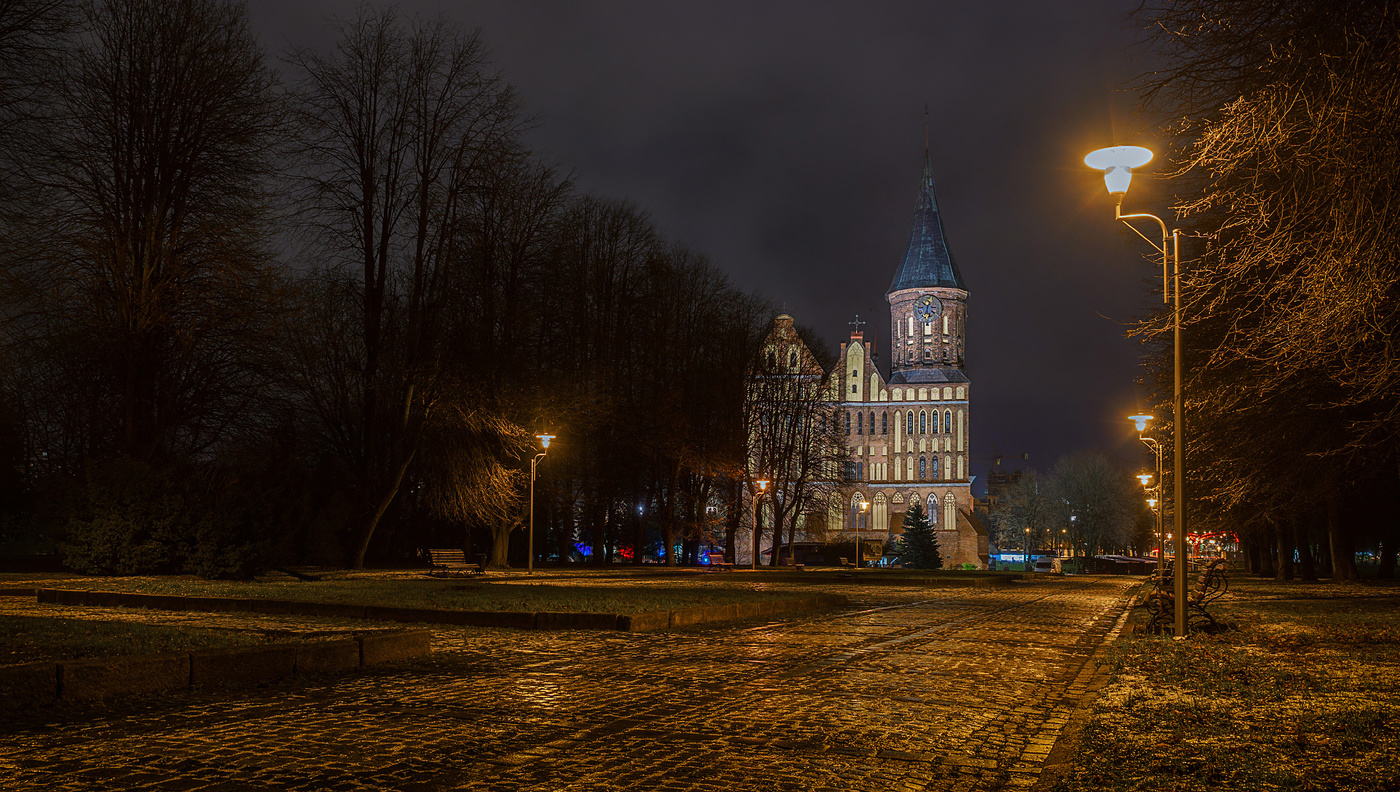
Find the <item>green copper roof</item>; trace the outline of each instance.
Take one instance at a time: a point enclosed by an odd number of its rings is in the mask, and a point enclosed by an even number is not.
[[[936,200],[930,160],[926,150],[922,180],[907,251],[887,293],[913,288],[929,287],[966,288],[947,242]]]

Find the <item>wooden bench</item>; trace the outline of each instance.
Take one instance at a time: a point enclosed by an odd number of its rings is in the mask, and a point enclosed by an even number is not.
[[[1207,609],[1208,605],[1228,592],[1227,563],[1222,557],[1204,561],[1194,573],[1188,572],[1187,609],[1188,631],[1213,631],[1219,629],[1221,625]],[[1160,634],[1173,632],[1175,628],[1175,608],[1174,571],[1169,564],[1164,574],[1153,578],[1145,603],[1151,616],[1145,628],[1148,633]]]
[[[484,573],[484,565],[467,561],[463,549],[428,549],[431,563],[430,575],[440,572],[447,574]]]
[[[711,552],[706,554],[708,559],[708,566],[719,569],[730,569],[733,565],[725,561],[724,554]]]

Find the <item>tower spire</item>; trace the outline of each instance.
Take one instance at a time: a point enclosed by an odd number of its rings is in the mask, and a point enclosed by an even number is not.
[[[890,293],[908,288],[937,287],[966,289],[947,242],[936,197],[927,137],[927,117],[925,159],[908,246],[904,259],[888,291]]]

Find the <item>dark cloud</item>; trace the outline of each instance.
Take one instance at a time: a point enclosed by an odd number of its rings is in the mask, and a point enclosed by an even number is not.
[[[1035,466],[1047,469],[1063,453],[1094,445],[1133,459],[1135,442],[1121,416],[1136,407],[1137,352],[1118,322],[1150,308],[1143,250],[1115,226],[1101,182],[1081,164],[1084,152],[1102,145],[1151,142],[1122,84],[1146,68],[1134,60],[1135,33],[1125,22],[1134,0],[1092,3],[540,2],[400,2],[402,12],[446,16],[481,29],[497,64],[538,120],[530,141],[545,156],[574,171],[584,189],[630,199],[649,211],[669,236],[705,253],[741,286],[770,294],[834,345],[845,337],[854,313],[870,319],[882,350],[889,335],[884,292],[904,251],[923,155],[925,102],[930,106],[929,143],[947,233],[969,287],[968,366],[974,385],[973,439],[978,456],[1029,451]],[[328,15],[353,13],[359,2],[255,0],[248,4],[255,28],[273,50],[329,43]],[[1146,178],[1138,178],[1129,201],[1148,210],[1165,211],[1164,198]]]

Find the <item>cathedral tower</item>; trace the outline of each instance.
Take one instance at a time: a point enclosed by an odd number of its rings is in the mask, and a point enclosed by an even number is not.
[[[964,361],[964,323],[968,293],[947,241],[937,203],[929,155],[926,151],[922,179],[907,251],[887,293],[891,314],[891,347],[892,383],[967,381],[962,372]]]
[[[903,517],[915,502],[923,506],[948,566],[987,567],[987,534],[973,516],[970,434],[971,383],[964,370],[967,289],[949,248],[936,198],[929,156],[927,150],[908,246],[887,293],[891,313],[890,376],[887,382],[876,364],[873,339],[865,339],[858,322],[846,343],[841,344],[839,368],[831,374],[832,400],[843,404],[837,417],[850,454],[849,490],[833,503],[824,523],[840,532],[843,539],[880,537],[887,552],[903,532]]]

